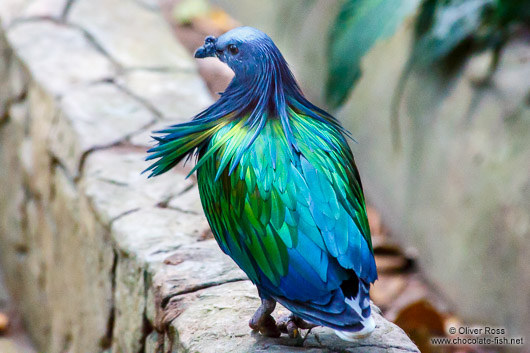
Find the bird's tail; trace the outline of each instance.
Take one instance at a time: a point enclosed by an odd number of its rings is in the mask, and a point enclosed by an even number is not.
[[[352,298],[346,298],[345,303],[361,316],[361,323],[362,327],[360,330],[352,331],[346,331],[334,330],[338,337],[346,341],[353,341],[368,337],[374,330],[376,326],[375,321],[371,314],[369,294],[369,284],[365,283],[361,279],[359,282],[359,289],[356,296]]]
[[[361,322],[364,328],[359,331],[354,332],[334,330],[336,335],[343,340],[351,342],[368,337],[374,331],[375,327],[375,320],[371,316]]]

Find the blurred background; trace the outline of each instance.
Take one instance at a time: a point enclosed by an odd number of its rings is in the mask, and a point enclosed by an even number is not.
[[[163,7],[179,38],[192,51],[210,34],[218,35],[236,26],[247,25],[259,28],[271,36],[285,56],[307,96],[336,115],[359,142],[352,144],[370,206],[370,217],[380,278],[373,288],[373,299],[391,319],[407,331],[423,352],[481,352],[522,351],[521,347],[500,347],[474,346],[434,347],[429,344],[430,337],[445,336],[449,327],[467,325],[505,327],[508,337],[520,337],[530,332],[530,2],[513,0],[278,0],[262,2],[239,0],[164,0]],[[232,76],[229,70],[213,59],[198,64],[213,94],[223,89]]]
[[[159,0],[164,15],[177,37],[191,53],[202,44],[206,35],[219,35],[239,25],[253,26],[269,34],[287,59],[305,94],[315,103],[331,112],[351,131],[357,142],[352,145],[369,204],[369,215],[380,278],[373,287],[372,298],[388,318],[404,329],[423,352],[529,352],[529,346],[431,345],[430,338],[448,336],[448,328],[467,326],[505,328],[505,337],[530,339],[530,1],[525,0]],[[232,76],[231,71],[216,59],[210,58],[196,62],[213,98],[226,87]],[[0,285],[0,333],[7,328],[8,320],[19,322],[19,318],[2,315],[2,289]]]

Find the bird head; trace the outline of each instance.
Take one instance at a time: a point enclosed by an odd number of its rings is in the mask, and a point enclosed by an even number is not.
[[[257,76],[264,73],[265,70],[273,69],[271,66],[275,60],[279,60],[286,64],[278,49],[270,37],[261,31],[251,27],[238,27],[227,32],[217,38],[213,36],[206,37],[204,45],[198,48],[194,54],[195,58],[216,57],[221,61],[227,64],[234,72],[238,81],[242,82],[252,80]]]
[[[333,124],[342,129],[331,115],[314,105],[305,98],[290,69],[285,59],[278,48],[270,37],[261,31],[251,27],[238,27],[227,32],[217,38],[213,36],[206,37],[204,45],[198,48],[194,54],[195,58],[217,57],[221,61],[225,63],[235,72],[235,76],[218,101],[199,116],[206,115],[217,118],[230,113],[237,117],[242,117],[250,114],[248,119],[252,122],[259,121],[264,122],[266,116],[279,116],[287,130],[288,139],[293,140],[289,128],[288,116],[294,111],[317,120],[324,120]],[[295,142],[289,141],[293,146]]]

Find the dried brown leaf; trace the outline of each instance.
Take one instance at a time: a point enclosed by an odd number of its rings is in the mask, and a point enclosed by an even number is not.
[[[399,274],[397,275],[392,275],[380,274],[378,279],[375,283],[370,292],[371,298],[377,306],[378,306],[383,310],[385,310],[391,306],[396,297],[400,295],[407,286],[407,276]]]
[[[417,345],[421,352],[425,353],[434,352],[441,352],[441,347],[432,346],[430,340],[433,337],[439,337],[444,335],[444,317],[435,307],[425,300],[420,300],[403,308],[398,314],[396,318],[395,323],[405,331],[413,340]]]
[[[6,315],[8,314],[0,313],[0,334],[6,332],[9,326],[9,321],[10,323],[9,317]]]
[[[375,257],[376,265],[379,273],[397,273],[402,272],[408,269],[410,264],[408,259],[403,256],[395,255],[377,255],[376,253]]]

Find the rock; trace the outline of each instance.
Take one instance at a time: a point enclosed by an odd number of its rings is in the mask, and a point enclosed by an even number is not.
[[[0,271],[0,352],[5,353],[37,353],[28,334],[24,329],[20,314],[17,310],[17,306],[12,299],[5,286],[3,271]]]
[[[27,69],[23,66],[21,62],[15,58],[11,59],[13,60],[9,60],[9,70],[8,77],[6,81],[8,85],[8,90],[3,92],[8,92],[7,98],[13,101],[20,101],[22,97],[26,94],[28,87],[27,87],[29,80]]]
[[[30,153],[23,159],[32,161],[31,169],[26,166],[23,171],[28,182],[27,186],[34,196],[49,202],[52,192],[52,157],[49,153],[48,143],[51,129],[54,119],[57,114],[57,103],[53,95],[49,95],[43,88],[33,81],[29,85],[27,95],[27,103],[29,107],[27,125],[26,129],[28,133],[26,145],[30,150],[23,153]],[[39,119],[32,119],[36,114]]]
[[[40,17],[46,17],[59,19],[61,16],[68,0],[37,0],[39,1],[31,0],[3,0],[0,4],[0,16],[2,19],[1,24],[6,30],[16,20]]]
[[[208,226],[203,217],[190,218],[174,210],[159,208],[147,208],[123,216],[112,223],[113,239],[120,247],[121,251],[129,256],[136,257],[140,262],[144,263],[153,275],[159,268],[165,259],[172,254],[178,249],[186,244],[193,243],[198,235]]]
[[[114,68],[111,62],[102,54],[95,47],[80,30],[48,21],[42,21],[20,22],[8,31],[8,39],[19,57],[25,62],[31,63],[28,68],[33,78],[52,95],[61,95],[69,91],[74,87],[83,86],[90,82],[111,78],[114,74]]]
[[[178,337],[178,341],[174,347],[175,351],[186,350],[203,353],[216,352],[247,353],[256,352],[280,352],[284,353],[301,352],[323,353],[328,352],[368,353],[373,352],[420,352],[401,329],[382,318],[375,307],[373,311],[377,326],[375,331],[369,338],[351,343],[340,340],[329,328],[314,328],[304,343],[303,348],[294,347],[294,342],[284,336],[277,339],[266,338],[256,333],[252,333],[247,322],[259,305],[259,298],[256,290],[249,280],[215,286],[188,294],[173,298],[180,313],[172,323],[171,328]],[[280,305],[275,311],[286,311]]]
[[[12,120],[8,115],[6,120],[0,123],[0,165],[5,167],[0,168],[0,263],[6,273],[18,278],[25,272],[24,265],[25,255],[29,246],[25,232],[20,231],[24,223],[24,217],[21,211],[24,209],[26,200],[24,187],[20,182],[15,182],[23,179],[22,167],[19,162],[19,152],[25,133],[24,115],[20,114],[22,105],[5,107],[5,111],[17,114]],[[13,288],[18,289],[22,288],[21,283],[13,283]],[[5,78],[0,77],[0,82]]]
[[[126,72],[124,76],[119,78],[118,82],[136,95],[142,97],[160,112],[164,118],[168,119],[172,124],[187,121],[211,104],[212,100],[206,87],[202,79],[194,72],[133,70],[135,71]]]
[[[126,68],[147,68],[152,69],[161,68],[195,70],[195,65],[186,51],[174,38],[169,29],[169,25],[158,11],[152,11],[132,0],[77,0],[72,6],[69,16],[70,21],[84,28],[96,41],[117,63]]]
[[[0,22],[3,28],[3,29],[7,29],[12,23],[16,19],[22,14],[24,9],[28,4],[31,0],[5,0],[0,3],[0,15],[2,19]]]
[[[185,178],[189,170],[177,168],[156,179],[148,179],[146,174],[142,174],[149,164],[145,159],[146,155],[143,150],[125,148],[115,148],[94,152],[87,157],[84,170],[84,177],[80,183],[98,216],[105,224],[109,224],[117,217],[133,210],[141,208],[153,208],[165,200],[177,195],[193,186],[194,182]],[[188,218],[198,219],[192,215]]]
[[[50,18],[59,19],[61,18],[69,0],[31,0],[25,8],[20,17],[25,18],[45,18],[43,17]]]
[[[201,224],[207,227],[203,220],[196,218],[188,223],[183,220],[183,215],[174,210],[157,208],[139,210],[123,216],[112,223],[113,240],[120,250],[118,256],[116,275],[115,304],[115,320],[114,329],[121,334],[113,336],[113,346],[115,351],[135,352],[139,350],[143,341],[146,322],[154,323],[155,317],[155,307],[154,298],[148,295],[151,291],[149,286],[157,281],[152,277],[160,276],[164,279],[163,283],[172,279],[171,271],[167,271],[169,266],[163,266],[163,261],[177,250],[193,241],[193,235],[201,231],[195,228]]]
[[[51,150],[67,169],[71,175],[77,175],[83,154],[90,150],[112,145],[125,140],[127,136],[133,134],[154,121],[155,116],[140,102],[128,95],[111,83],[99,83],[73,91],[63,97],[60,105],[61,113],[52,128],[50,142]]]
[[[152,147],[156,143],[152,136],[155,135],[155,131],[161,130],[166,128],[171,125],[171,121],[163,120],[162,121],[158,121],[148,126],[143,130],[133,134],[128,138],[128,142],[135,146],[144,147],[144,150],[147,151],[147,149]]]
[[[0,96],[0,123],[4,122],[7,118],[9,116],[8,111],[13,103],[17,103],[26,92],[26,85],[28,81],[27,72],[13,54],[11,50],[7,45],[6,38],[0,33],[0,92],[3,92]]]
[[[19,280],[22,290],[25,294],[25,299],[29,305],[22,307],[22,313],[31,317],[31,322],[27,324],[35,333],[37,343],[41,345],[48,344],[46,337],[46,331],[51,329],[51,325],[50,318],[52,315],[50,303],[50,299],[46,290],[46,286],[54,286],[49,281],[52,274],[49,269],[52,251],[53,225],[44,212],[42,205],[35,200],[32,199],[25,202],[26,222],[27,231],[25,235],[29,245],[25,257],[25,273]],[[39,310],[32,311],[32,307],[39,307]]]
[[[141,265],[144,262],[138,260],[134,255],[127,253],[119,253],[118,256],[115,276],[116,286],[114,290],[114,314],[115,320],[113,329],[119,334],[112,335],[112,352],[141,352],[144,339],[145,313],[148,287],[146,281],[147,278],[145,270]]]
[[[54,174],[55,196],[50,208],[49,216],[54,222],[53,238],[49,246],[53,247],[53,258],[48,263],[48,278],[46,292],[49,299],[52,316],[48,320],[51,324],[49,347],[41,349],[47,352],[62,352],[67,345],[69,352],[99,352],[109,336],[108,328],[112,310],[114,291],[113,293],[114,270],[116,259],[115,251],[111,242],[108,228],[100,223],[84,196],[79,193],[75,183],[64,172],[62,168],[56,167]],[[30,313],[26,311],[26,317],[30,317]]]
[[[210,240],[185,244],[175,249],[166,255],[164,262],[167,266],[162,266],[158,269],[154,278],[154,286],[156,293],[160,297],[162,301],[167,301],[182,294],[198,291],[198,290],[231,282],[247,280],[247,277],[228,256],[222,252],[215,240],[211,239]]]
[[[201,202],[199,193],[197,188],[190,188],[189,190],[171,198],[168,203],[168,207],[180,210],[187,213],[198,214],[204,214]]]
[[[0,36],[0,90],[3,92],[7,92],[9,89],[9,83],[10,67],[9,63],[12,57],[12,53],[4,36]],[[10,95],[4,93],[0,97],[0,123],[2,123],[6,120],[8,107],[8,103],[10,99]]]

